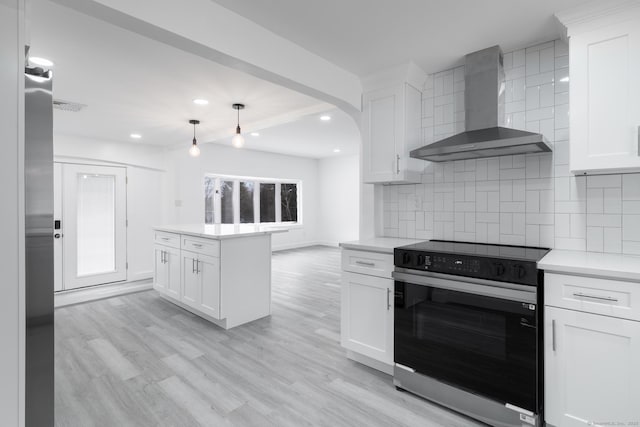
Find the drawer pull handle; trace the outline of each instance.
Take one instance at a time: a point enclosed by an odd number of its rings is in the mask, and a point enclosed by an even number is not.
[[[556,350],[556,335],[555,320],[552,320],[552,351],[555,352]]]
[[[375,265],[375,263],[371,262],[360,261],[356,261],[355,264],[370,267],[374,267]]]
[[[575,293],[573,294],[575,297],[593,299],[598,300],[612,302],[618,302],[618,298],[608,297],[604,297],[592,295],[581,293]]]
[[[164,237],[160,238],[165,241],[169,241],[171,239]]]
[[[202,248],[203,245],[202,244],[198,244],[194,243],[191,245],[195,246],[193,247]]]
[[[391,306],[390,298],[391,290],[392,289],[387,288],[387,310],[390,310]]]

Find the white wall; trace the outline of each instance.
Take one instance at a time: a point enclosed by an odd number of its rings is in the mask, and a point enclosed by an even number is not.
[[[23,180],[24,130],[24,85],[23,81],[24,35],[24,1],[0,0],[0,56],[2,63],[0,70],[0,140],[3,148],[0,160],[0,179],[3,184],[0,190],[0,197],[4,204],[0,212],[0,220],[4,227],[3,239],[0,248],[0,271],[2,271],[2,298],[0,298],[0,334],[3,344],[0,349],[0,412],[3,426],[19,426],[24,424],[24,275],[24,185]]]
[[[349,156],[319,159],[319,185],[320,191],[319,195],[320,213],[320,228],[319,241],[324,244],[335,245],[342,241],[357,240],[359,236],[359,209],[360,201],[359,192],[360,188],[359,179],[359,156]]]
[[[153,236],[151,226],[165,223],[163,216],[165,203],[163,199],[164,165],[163,150],[156,147],[134,143],[128,144],[106,141],[92,140],[71,136],[54,134],[54,157],[56,161],[65,162],[126,166],[128,182],[127,189],[127,216],[129,223],[127,230],[127,257],[129,265],[127,280],[133,281],[151,278],[153,274]],[[55,114],[74,114],[57,112]]]
[[[318,242],[319,234],[319,192],[318,161],[314,159],[304,158],[236,148],[219,144],[201,144],[201,156],[194,158],[188,155],[189,141],[187,140],[183,149],[167,151],[166,156],[166,169],[165,194],[167,212],[165,219],[167,223],[202,223],[204,219],[204,196],[203,183],[205,173],[224,174],[244,176],[295,179],[302,179],[303,226],[291,229],[286,233],[273,234],[273,246],[274,250],[310,245]]]

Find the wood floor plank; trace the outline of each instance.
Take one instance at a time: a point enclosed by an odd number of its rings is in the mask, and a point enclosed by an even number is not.
[[[396,391],[390,376],[347,359],[340,343],[340,253],[338,249],[320,246],[274,253],[272,259],[272,315],[226,331],[160,298],[154,290],[56,309],[56,425],[72,427],[112,426],[161,427],[232,426],[325,427],[380,427],[403,426],[463,427],[483,425],[413,395]]]

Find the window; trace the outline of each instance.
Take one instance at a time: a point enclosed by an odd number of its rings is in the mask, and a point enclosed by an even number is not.
[[[275,194],[275,190],[276,184],[266,183],[260,183],[260,222],[263,223],[276,222],[276,210],[275,205],[276,201]]]
[[[204,180],[205,224],[251,224],[268,223],[301,224],[301,181],[261,178],[214,175],[207,174]]]

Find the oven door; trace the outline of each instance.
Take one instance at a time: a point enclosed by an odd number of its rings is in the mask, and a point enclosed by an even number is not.
[[[537,384],[537,312],[535,287],[530,287],[423,272],[419,275],[399,273],[395,271],[394,276],[395,280],[394,357],[396,363],[447,384],[490,399],[538,413]]]

